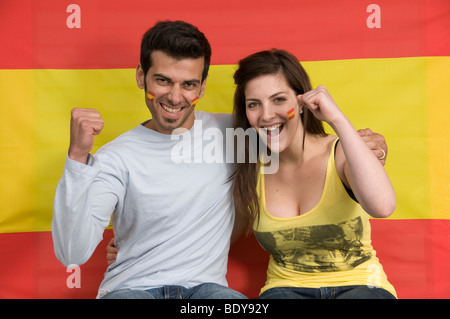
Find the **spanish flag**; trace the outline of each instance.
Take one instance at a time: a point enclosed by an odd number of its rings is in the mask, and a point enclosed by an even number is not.
[[[153,92],[149,91],[147,93],[147,100],[151,102],[155,99],[154,98],[155,94]]]
[[[286,49],[300,59],[315,86],[325,85],[337,103],[356,128],[369,128],[385,136],[389,149],[386,168],[397,193],[397,210],[389,219],[371,219],[373,244],[390,282],[395,286],[399,298],[450,298],[450,132],[447,125],[450,118],[450,2],[446,0],[305,0],[217,1],[203,0],[160,2],[156,1],[66,0],[1,0],[0,5],[0,95],[2,103],[0,124],[0,298],[94,298],[106,268],[105,247],[113,232],[106,229],[104,240],[86,264],[69,268],[62,266],[54,256],[51,234],[52,206],[57,182],[62,174],[69,141],[70,110],[76,106],[100,110],[105,122],[104,130],[96,139],[95,151],[101,146],[151,117],[145,105],[146,94],[136,86],[135,71],[139,60],[140,40],[144,32],[158,20],[184,20],[198,26],[210,41],[213,50],[212,63],[204,97],[197,102],[196,109],[214,112],[232,112],[234,86],[232,76],[239,59],[257,51],[273,48]],[[252,297],[256,297],[265,279],[267,256],[251,237],[234,244],[230,253],[228,279],[230,286]]]
[[[294,108],[290,109],[287,113],[288,115],[288,119],[290,120],[294,118],[295,116],[295,109]]]

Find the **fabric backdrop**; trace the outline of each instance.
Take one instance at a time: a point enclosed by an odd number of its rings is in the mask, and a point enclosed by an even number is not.
[[[389,279],[397,289],[399,298],[450,298],[450,133],[448,126],[450,115],[450,1],[446,0],[276,0],[229,0],[225,1],[205,0],[182,1],[100,0],[0,0],[0,95],[1,99],[0,142],[0,298],[94,298],[106,267],[104,246],[113,233],[107,230],[103,241],[91,259],[80,268],[79,288],[70,286],[72,270],[61,265],[54,256],[51,234],[52,204],[57,182],[62,173],[69,140],[70,109],[74,107],[97,108],[106,122],[103,132],[97,137],[94,150],[150,117],[144,103],[144,93],[135,85],[135,71],[138,61],[141,35],[157,21],[181,19],[197,25],[209,39],[213,48],[212,63],[205,97],[197,103],[196,109],[214,112],[231,112],[233,88],[232,75],[239,59],[258,50],[282,48],[294,53],[304,65],[315,87],[323,83],[356,128],[369,128],[385,136],[389,149],[386,167],[396,190],[398,202],[396,212],[388,219],[372,221],[373,243]],[[233,246],[229,267],[230,285],[254,298],[265,279],[266,255],[250,237]]]

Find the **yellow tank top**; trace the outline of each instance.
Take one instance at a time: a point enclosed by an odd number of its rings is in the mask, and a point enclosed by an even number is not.
[[[330,152],[324,189],[319,203],[310,211],[298,216],[287,218],[273,217],[266,209],[264,174],[259,174],[257,186],[257,190],[260,203],[260,214],[259,223],[256,219],[253,228],[257,239],[260,244],[270,255],[265,286],[261,289],[261,293],[268,289],[276,287],[305,287],[314,288],[359,285],[365,285],[384,288],[396,296],[395,288],[390,284],[371,244],[371,232],[369,216],[356,201],[351,198],[345,189],[336,171],[334,153],[336,140]]]

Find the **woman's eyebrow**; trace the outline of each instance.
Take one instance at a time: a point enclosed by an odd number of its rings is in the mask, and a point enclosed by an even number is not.
[[[270,96],[269,95],[269,99],[270,99],[277,96],[281,94],[287,94],[287,92],[281,91],[276,93],[275,93]],[[253,98],[246,98],[245,101],[259,101],[259,99]]]

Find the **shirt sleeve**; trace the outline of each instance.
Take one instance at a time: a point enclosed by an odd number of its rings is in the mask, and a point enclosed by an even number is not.
[[[57,186],[53,208],[52,235],[56,257],[66,266],[74,264],[81,265],[88,260],[103,237],[104,229],[109,225],[111,216],[118,202],[123,199],[125,186],[123,170],[117,167],[120,162],[104,155],[100,160],[90,155],[88,159],[87,165],[74,161],[67,157],[63,174]]]

